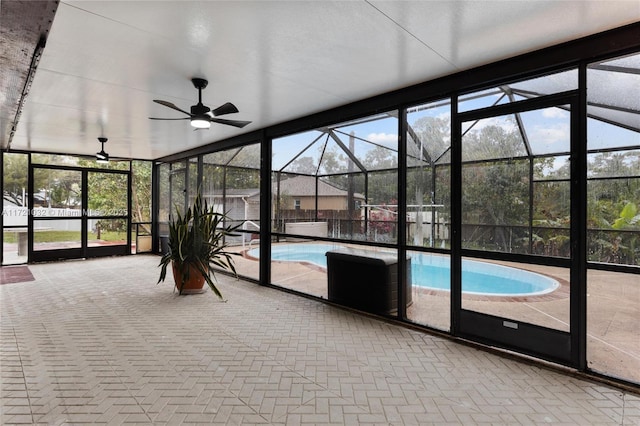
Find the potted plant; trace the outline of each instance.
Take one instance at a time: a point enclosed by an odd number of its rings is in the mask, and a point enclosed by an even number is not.
[[[238,225],[224,227],[224,222],[227,216],[217,212],[204,201],[199,193],[194,202],[183,215],[176,209],[176,216],[169,224],[169,231],[168,250],[162,257],[160,261],[161,270],[158,283],[165,280],[168,266],[172,265],[175,284],[180,294],[187,293],[201,292],[205,281],[218,297],[222,299],[222,295],[216,286],[214,280],[214,266],[230,271],[236,275],[232,256],[239,253],[229,252],[225,236],[232,236]]]

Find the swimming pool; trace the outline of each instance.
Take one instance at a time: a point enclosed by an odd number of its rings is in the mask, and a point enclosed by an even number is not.
[[[515,268],[484,262],[462,259],[462,292],[470,294],[501,296],[527,296],[547,294],[555,290],[560,286],[557,281],[549,277],[536,273]],[[413,285],[428,289],[450,291],[450,257],[424,253],[411,253],[411,269]],[[272,260],[298,262],[308,262],[324,268],[327,268],[326,251],[343,248],[342,246],[326,244],[302,244],[288,244],[272,246]],[[259,259],[259,248],[249,250],[248,255]]]

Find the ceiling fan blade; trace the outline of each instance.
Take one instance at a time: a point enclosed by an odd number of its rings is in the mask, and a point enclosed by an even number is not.
[[[152,100],[157,103],[175,110],[181,112],[190,116],[191,114],[181,109],[174,104],[170,102],[161,100]]]
[[[216,116],[228,114],[235,113],[239,112],[237,108],[234,104],[228,102],[218,107],[213,110],[212,111],[213,116]]]
[[[149,117],[149,119],[156,120],[190,120],[191,118],[192,117],[176,118],[163,118]]]
[[[212,122],[228,125],[239,128],[242,128],[246,126],[252,122],[250,121],[246,121],[232,120],[215,118],[211,117],[210,120]]]

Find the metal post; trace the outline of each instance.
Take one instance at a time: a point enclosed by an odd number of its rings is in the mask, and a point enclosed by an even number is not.
[[[260,270],[259,277],[259,281],[261,285],[268,285],[271,281],[270,271],[271,253],[271,231],[272,197],[271,173],[272,165],[272,141],[263,131],[261,141],[260,193],[260,262],[259,266]],[[279,200],[279,193],[277,198]]]
[[[407,294],[406,290],[408,277],[406,272],[408,267],[406,258],[407,230],[407,222],[406,218],[407,214],[407,196],[406,192],[407,184],[407,151],[406,146],[407,142],[406,131],[407,113],[405,108],[401,108],[399,112],[398,129],[398,161],[397,200],[398,198],[397,217],[398,225],[397,230],[398,252],[398,261],[397,265],[398,269],[398,317],[405,320],[407,316],[406,308],[407,300]]]
[[[584,371],[587,367],[586,358],[587,342],[587,256],[587,178],[587,69],[584,62],[579,68],[579,94],[578,105],[571,104],[571,125],[576,131],[572,132],[571,143],[571,208],[571,220],[570,231],[571,239],[570,306],[571,353],[572,362],[577,369]]]
[[[348,221],[348,225],[347,230],[351,238],[353,238],[353,230],[354,204],[354,179],[353,175],[354,169],[354,165],[353,161],[349,158],[348,165],[348,178],[347,199]],[[349,151],[354,155],[355,147],[355,133],[351,130],[349,137]]]
[[[457,95],[453,95],[451,105],[452,129],[450,186],[451,194],[451,231],[450,235],[451,247],[451,331],[453,335],[459,334],[462,302],[461,291],[462,282],[461,235],[461,221],[462,223],[461,200],[462,192],[461,188],[462,182],[462,157],[461,122],[458,116],[458,100]]]

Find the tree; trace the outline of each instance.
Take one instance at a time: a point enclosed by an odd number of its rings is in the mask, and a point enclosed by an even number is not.
[[[260,174],[258,169],[247,169],[233,168],[229,167],[226,171],[226,185],[227,189],[258,189],[260,186]]]
[[[152,163],[148,161],[132,161],[132,202],[133,206],[132,219],[133,222],[151,222],[151,211],[152,171]],[[149,225],[142,225],[146,232],[150,232]]]
[[[3,199],[12,203],[18,206],[27,206],[26,193],[27,193],[28,155],[22,154],[5,153],[3,156],[4,168],[3,183]]]
[[[300,173],[298,174],[315,175],[317,168],[313,158],[309,156],[305,156],[303,157],[299,157],[290,164],[287,168],[287,172]]]
[[[260,144],[253,144],[240,148],[239,151],[232,158],[228,165],[232,166],[241,167],[258,170],[260,169]]]
[[[510,131],[501,126],[491,125],[477,131],[471,130],[463,137],[463,161],[488,160],[480,163],[463,164],[462,188],[463,222],[474,226],[473,233],[466,236],[467,245],[477,245],[495,250],[512,252],[521,244],[518,240],[521,236],[513,233],[512,226],[527,226],[529,221],[529,187],[528,160],[513,160],[512,158],[522,156],[523,147],[521,137],[515,128]]]
[[[434,236],[443,236],[439,232],[445,230],[438,226],[448,220],[450,209],[450,178],[448,153],[450,152],[451,132],[450,120],[449,116],[441,117],[425,116],[409,124],[407,138],[407,203],[419,206],[408,210],[415,213],[416,227],[412,242],[416,245],[424,245],[423,230],[423,213],[428,213],[433,221],[437,220],[437,224],[433,223],[431,230]],[[425,207],[430,205],[442,205],[445,207]],[[435,240],[431,240],[435,245]]]
[[[633,228],[640,225],[640,215],[637,208],[636,204],[632,202],[627,202],[621,211],[618,218],[614,222],[612,226],[615,229]]]
[[[335,147],[331,147],[333,148],[326,149],[323,154],[320,166],[320,174],[333,174],[342,172],[346,171],[348,167],[347,162],[349,161],[346,154],[338,151]]]
[[[367,170],[375,170],[395,168],[397,167],[397,152],[381,146],[376,146],[367,152],[363,160],[363,164]]]
[[[36,169],[34,173],[34,192],[43,192],[43,203],[45,207],[54,208],[79,208],[81,204],[82,190],[78,172],[66,170],[58,170]]]
[[[522,137],[515,127],[511,130],[499,125],[488,125],[477,131],[471,130],[463,136],[462,145],[462,153],[463,161],[469,161],[491,159],[505,159],[524,156],[526,153]]]
[[[421,161],[434,162],[450,149],[451,137],[451,129],[449,117],[435,117],[427,116],[421,118],[410,124],[410,128],[407,147],[408,155]],[[430,158],[427,158],[422,151],[424,149]]]

